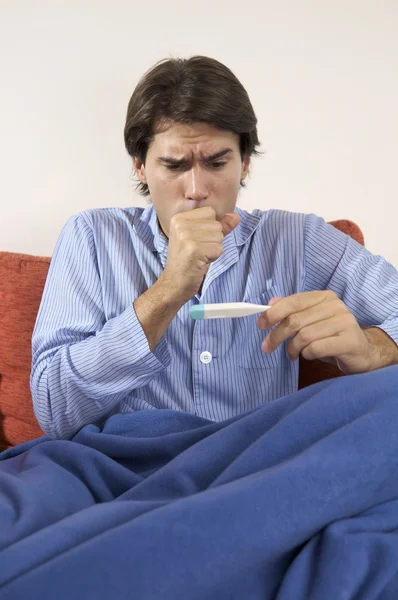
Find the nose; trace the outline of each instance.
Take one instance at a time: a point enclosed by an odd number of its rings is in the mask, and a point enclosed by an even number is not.
[[[207,199],[209,195],[208,188],[206,180],[206,175],[201,169],[200,165],[195,165],[186,173],[187,177],[186,181],[185,198],[189,200],[199,201]]]

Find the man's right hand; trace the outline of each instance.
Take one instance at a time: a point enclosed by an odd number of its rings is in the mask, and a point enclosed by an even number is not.
[[[239,224],[240,218],[235,212],[227,213],[217,222],[216,213],[212,207],[203,207],[175,214],[170,221],[168,253],[165,269],[161,277],[162,281],[167,282],[178,296],[186,302],[197,293],[210,266],[211,262],[215,261],[223,252],[222,242],[225,236],[233,230]]]
[[[139,321],[147,338],[150,350],[153,351],[179,309],[198,292],[211,263],[219,257],[223,251],[222,243],[224,236],[231,232],[238,224],[240,219],[236,213],[227,213],[217,222],[214,208],[209,207],[203,207],[176,214],[171,218],[170,225],[168,255],[164,271],[155,283],[138,298],[134,302],[134,307]]]

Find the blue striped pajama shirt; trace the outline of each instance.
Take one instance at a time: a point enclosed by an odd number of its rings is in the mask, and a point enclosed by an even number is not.
[[[110,414],[146,409],[166,408],[194,413],[215,421],[223,420],[295,391],[298,386],[298,362],[289,361],[284,344],[270,354],[263,354],[260,344],[267,334],[256,327],[256,315],[244,318],[194,321],[189,317],[189,307],[198,303],[245,301],[266,304],[271,297],[322,289],[331,289],[343,300],[362,326],[379,326],[398,342],[398,271],[382,258],[374,255],[317,216],[274,210],[248,212],[235,208],[241,219],[237,228],[223,239],[224,252],[210,267],[200,296],[195,296],[180,309],[155,349],[151,352],[132,303],[159,278],[166,263],[168,244],[159,227],[153,205],[144,208],[115,208],[87,210],[71,217],[64,226],[55,247],[32,338],[31,389],[35,413],[42,428],[50,437],[69,438],[86,423],[100,423]]]

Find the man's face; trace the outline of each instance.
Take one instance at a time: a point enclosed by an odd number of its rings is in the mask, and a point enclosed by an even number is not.
[[[236,204],[240,183],[247,175],[250,159],[246,156],[242,162],[239,147],[239,136],[231,132],[217,129],[207,124],[200,123],[189,125],[174,123],[163,127],[156,132],[148,149],[145,165],[137,157],[133,163],[140,181],[147,184],[160,225],[164,233],[169,236],[170,219],[175,214],[208,205],[215,209],[217,220],[221,219],[227,212],[233,212]]]

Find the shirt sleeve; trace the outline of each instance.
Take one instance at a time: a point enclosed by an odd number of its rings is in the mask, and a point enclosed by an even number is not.
[[[382,257],[374,255],[350,237],[315,215],[307,215],[304,228],[305,276],[305,291],[328,289],[334,291],[354,315],[362,327],[378,327],[384,331],[398,344],[398,270]]]
[[[161,339],[154,351],[150,351],[147,339],[135,312],[133,302],[119,315],[106,321],[103,309],[101,282],[92,230],[81,213],[70,218],[64,227],[57,242],[50,266],[32,338],[32,366],[30,381],[34,410],[41,427],[48,436],[54,438],[70,438],[84,425],[98,421],[109,413],[131,390],[144,386],[170,364],[171,359],[165,339]]]

